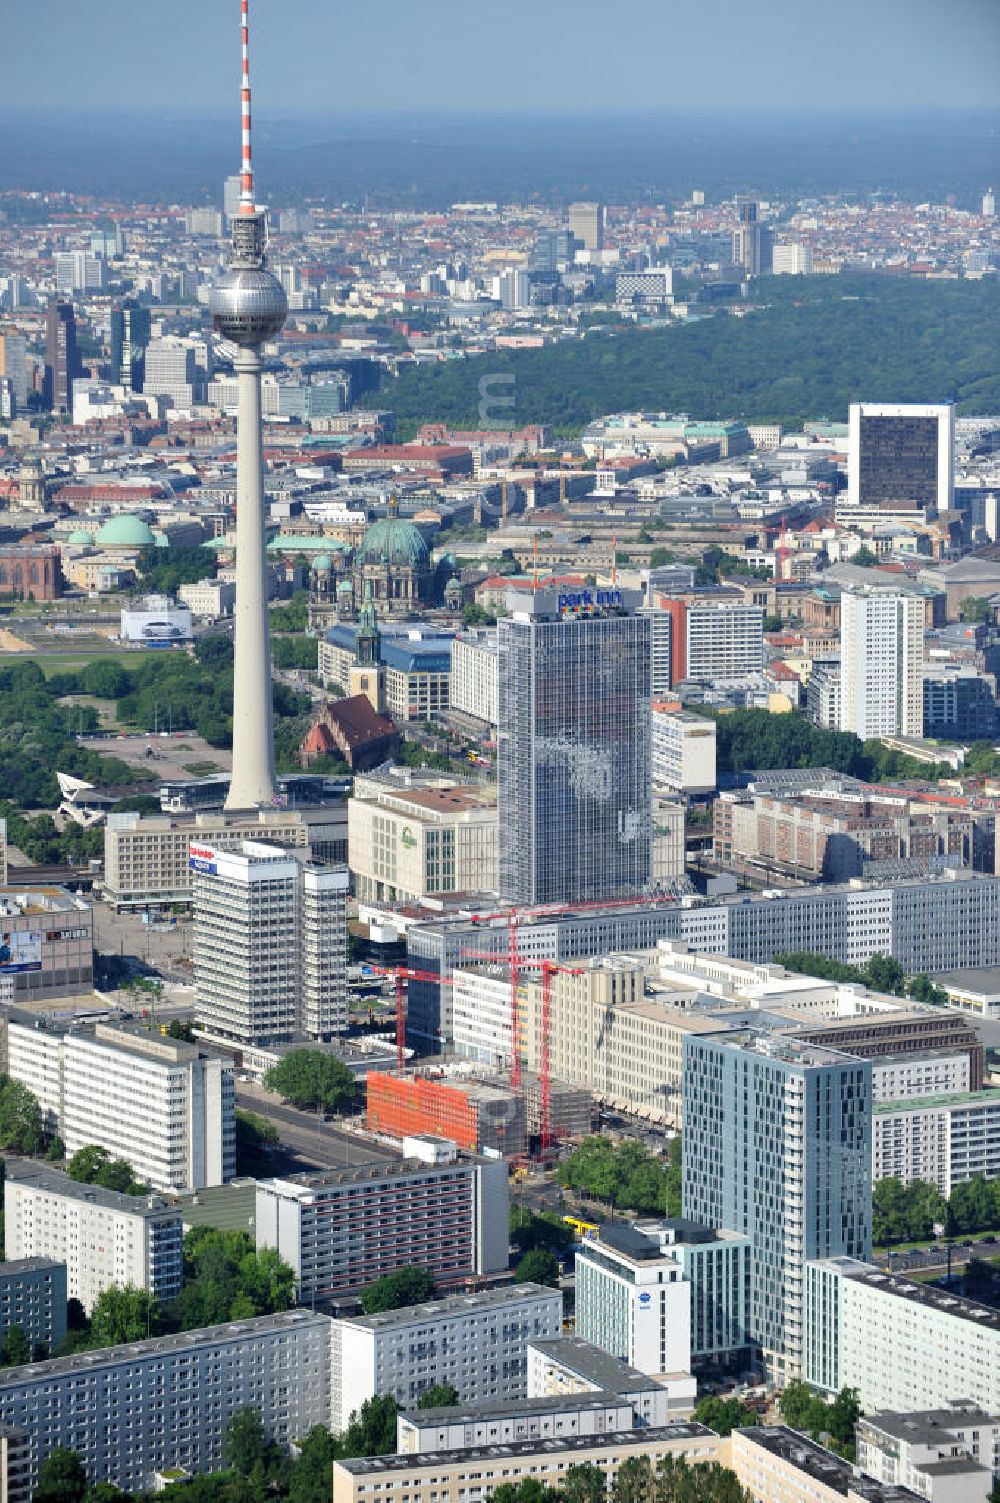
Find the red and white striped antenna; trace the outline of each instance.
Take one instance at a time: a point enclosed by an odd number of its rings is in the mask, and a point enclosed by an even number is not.
[[[256,213],[253,178],[251,140],[251,97],[249,63],[249,0],[241,0],[241,41],[242,63],[241,96],[242,130],[242,150],[241,189],[239,211],[240,215],[252,215]]]

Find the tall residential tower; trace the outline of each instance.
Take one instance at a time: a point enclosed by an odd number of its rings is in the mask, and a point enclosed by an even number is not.
[[[233,363],[238,377],[238,398],[235,647],[232,778],[226,808],[245,809],[272,803],[276,794],[274,763],[269,638],[265,573],[261,433],[261,348],[282,329],[288,307],[282,284],[266,268],[264,212],[255,205],[250,136],[251,124],[248,31],[248,0],[241,0],[242,88],[242,171],[239,210],[232,222],[232,244],[229,268],[212,288],[210,304],[215,330],[238,348]]]

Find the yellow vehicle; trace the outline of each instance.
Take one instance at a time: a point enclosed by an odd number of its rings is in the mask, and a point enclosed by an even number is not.
[[[599,1226],[565,1214],[561,1220],[573,1229],[580,1240],[587,1240],[597,1237],[599,1233]]]

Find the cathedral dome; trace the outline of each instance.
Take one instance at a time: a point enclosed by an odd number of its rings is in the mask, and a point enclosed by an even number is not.
[[[429,556],[428,547],[420,531],[413,523],[403,520],[397,515],[391,515],[386,519],[378,521],[369,528],[360,546],[358,557],[362,564],[420,568],[427,567]]]

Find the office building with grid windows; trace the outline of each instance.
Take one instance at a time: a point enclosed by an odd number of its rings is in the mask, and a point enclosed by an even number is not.
[[[347,869],[304,865],[286,851],[264,843],[245,841],[239,853],[191,842],[190,860],[194,876],[194,960],[197,1014],[209,1036],[249,1045],[282,1043],[303,1035],[327,1041],[347,1030],[346,954],[346,902],[348,879]]]
[[[330,1383],[330,1318],[304,1310],[293,1310],[6,1369],[0,1375],[0,1426],[16,1426],[27,1433],[29,1482],[35,1487],[41,1462],[60,1446],[77,1452],[90,1484],[103,1480],[130,1492],[158,1491],[157,1474],[171,1468],[194,1474],[217,1470],[223,1465],[223,1443],[229,1421],[237,1411],[250,1408],[258,1412],[267,1438],[284,1447],[303,1438],[314,1425],[329,1425]]]
[[[811,1259],[845,1256],[864,1259],[870,1257],[872,1224],[871,1175],[871,1063],[826,1047],[748,1030],[723,1036],[688,1036],[684,1042],[683,1086],[685,1123],[683,1147],[682,1202],[685,1216],[749,1236],[751,1245],[750,1337],[760,1349],[771,1377],[781,1384],[801,1376],[803,1364],[805,1263]]]
[[[510,592],[510,614],[498,622],[499,670],[498,718],[499,886],[502,898],[517,903],[567,902],[621,897],[644,890],[650,881],[652,832],[650,756],[650,630],[648,617],[634,613],[639,600],[626,591],[594,589],[565,593],[552,589]]]

